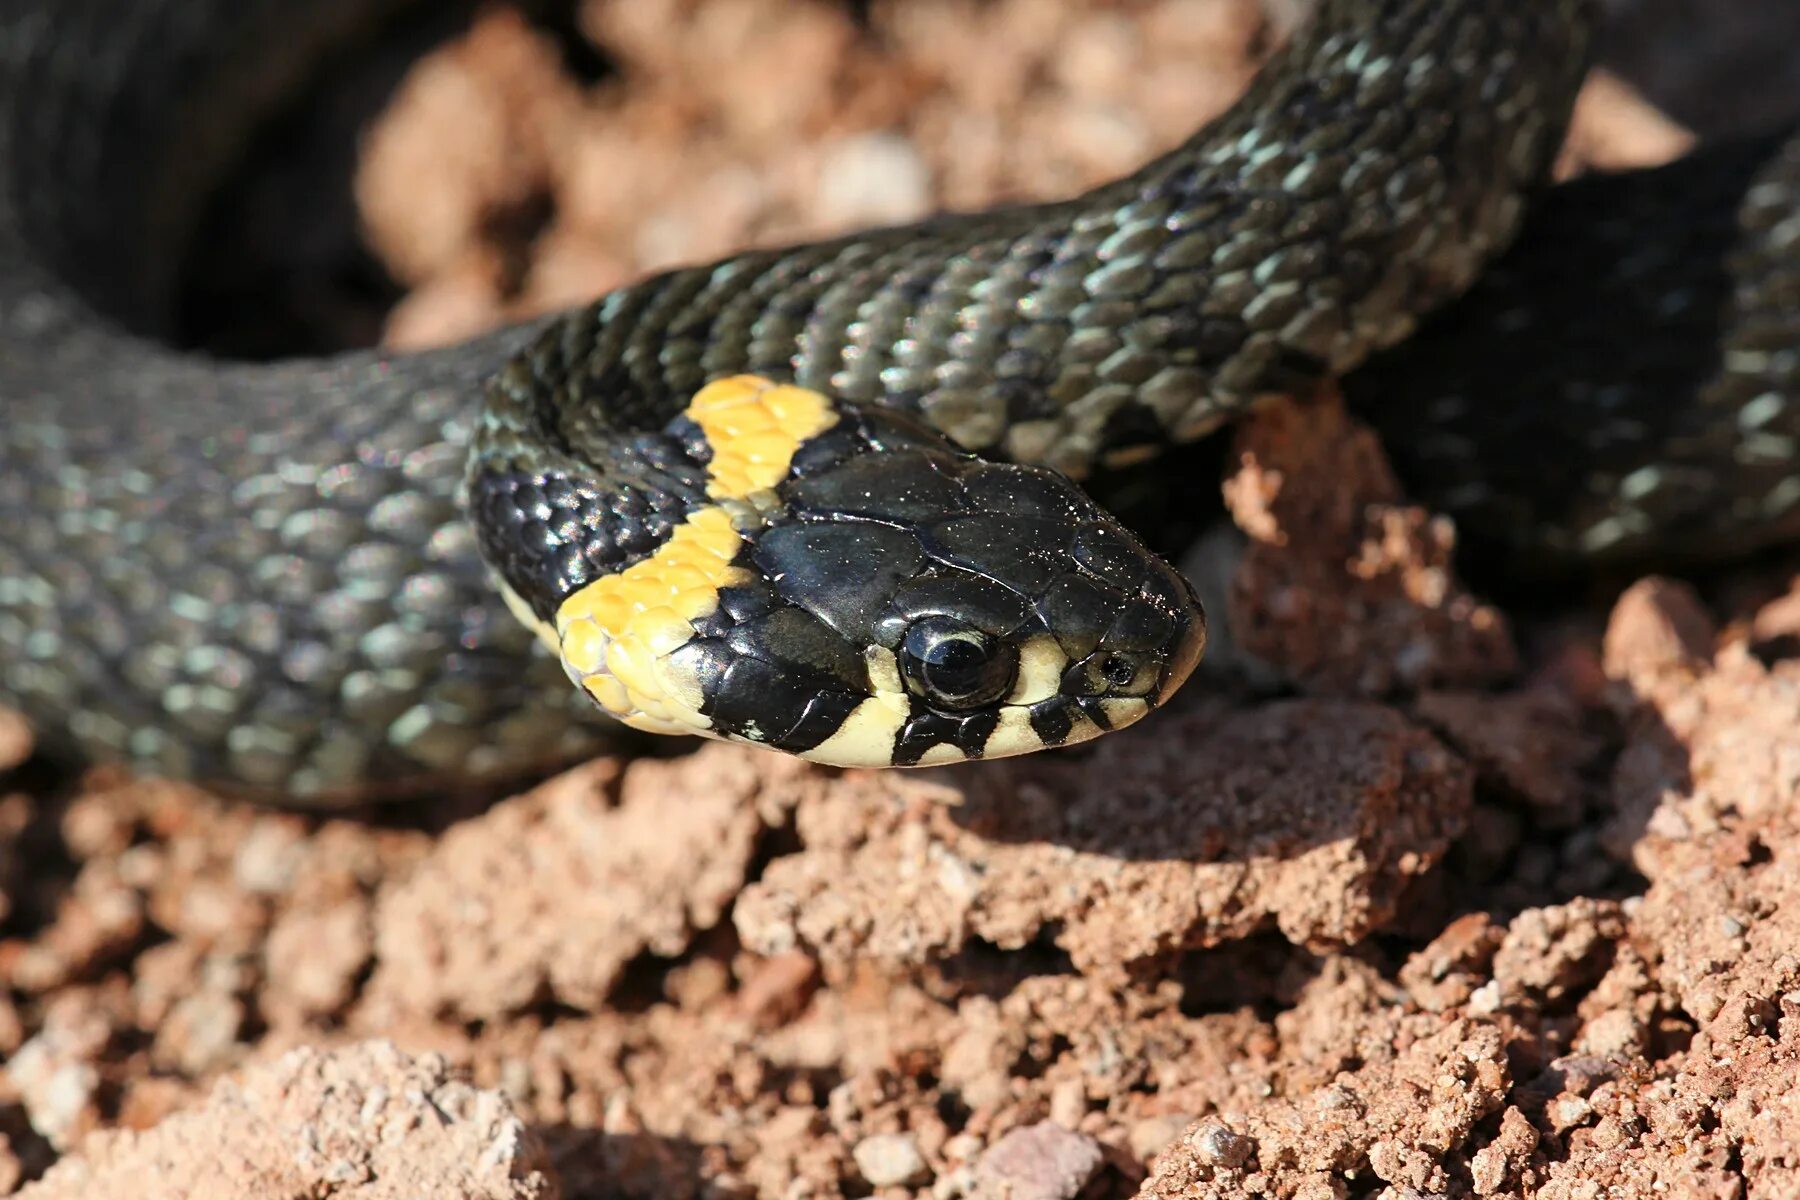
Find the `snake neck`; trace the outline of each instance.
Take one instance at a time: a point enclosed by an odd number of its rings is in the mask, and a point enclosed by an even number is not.
[[[909,411],[971,451],[1054,467],[1079,479],[1098,463],[1137,462],[1168,443],[1202,436],[1264,395],[1302,390],[1408,335],[1419,317],[1461,293],[1514,236],[1528,196],[1544,181],[1588,59],[1590,4],[1572,0],[1497,7],[1483,0],[1328,0],[1226,114],[1139,172],[1070,201],[953,216],[816,244],[748,254],[651,278],[557,320],[516,365],[518,386],[488,396],[486,425],[501,442],[519,433],[593,464],[613,457],[613,440],[660,428],[708,381],[742,371]]]

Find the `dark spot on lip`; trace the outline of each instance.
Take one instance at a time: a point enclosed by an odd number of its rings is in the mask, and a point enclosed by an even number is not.
[[[1083,714],[1102,730],[1107,731],[1113,730],[1114,726],[1101,697],[1081,697],[1076,702]]]
[[[823,743],[839,730],[844,722],[863,700],[862,696],[849,692],[823,691],[808,701],[798,720],[783,734],[770,736],[769,745],[792,752],[805,752]]]
[[[1039,703],[1031,709],[1030,722],[1033,729],[1047,746],[1059,746],[1065,743],[1073,730],[1073,721],[1068,703],[1059,697]]]
[[[908,766],[918,765],[929,751],[939,745],[953,745],[968,758],[978,758],[999,720],[999,712],[992,710],[960,715],[937,712],[915,701],[912,716],[903,727],[896,740],[894,760],[897,765]]]
[[[751,740],[790,752],[805,752],[827,739],[862,698],[856,694],[833,689],[826,680],[806,677],[755,658],[726,656],[702,711],[712,718],[719,732],[745,737],[756,731]]]

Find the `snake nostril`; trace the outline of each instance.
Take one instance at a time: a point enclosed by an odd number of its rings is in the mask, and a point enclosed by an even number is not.
[[[1129,687],[1138,676],[1142,664],[1133,656],[1115,653],[1105,655],[1098,665],[1098,672],[1109,688],[1113,690],[1120,690]]]
[[[1130,651],[1111,650],[1098,652],[1074,664],[1065,677],[1065,692],[1070,695],[1092,697],[1119,697],[1146,696],[1156,688],[1161,673],[1159,664],[1153,656]]]

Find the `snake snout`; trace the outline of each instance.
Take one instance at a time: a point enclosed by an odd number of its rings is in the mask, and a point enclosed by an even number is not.
[[[1103,512],[1077,531],[1069,555],[1079,571],[1076,578],[1063,581],[1048,601],[1045,614],[1052,627],[1062,630],[1073,663],[1067,684],[1071,694],[1139,698],[1158,706],[1185,681],[1199,661],[1206,645],[1206,621],[1202,606],[1186,578]]]
[[[1152,602],[1166,605],[1174,620],[1174,627],[1165,641],[1161,676],[1151,702],[1153,707],[1159,707],[1170,699],[1192,674],[1203,657],[1208,641],[1208,627],[1204,608],[1186,577],[1171,566],[1160,561],[1156,564],[1159,569],[1145,585],[1145,594]]]
[[[1208,631],[1204,610],[1197,599],[1190,594],[1191,605],[1179,615],[1177,631],[1171,639],[1159,682],[1152,699],[1152,707],[1159,707],[1168,701],[1193,673],[1204,655]]]

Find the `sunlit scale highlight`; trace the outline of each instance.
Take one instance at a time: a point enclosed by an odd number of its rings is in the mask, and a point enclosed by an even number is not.
[[[701,682],[674,668],[667,657],[694,637],[694,623],[717,610],[720,589],[749,581],[749,571],[731,564],[745,542],[726,507],[711,506],[695,511],[652,556],[624,570],[592,582],[569,596],[556,611],[555,630],[565,670],[603,709],[633,727],[659,733],[706,733],[712,723],[702,712]],[[816,392],[740,375],[713,383],[696,394],[685,413],[705,434],[713,456],[708,468],[708,492],[714,499],[729,502],[752,501],[784,480],[799,446],[838,421],[829,399]]]

